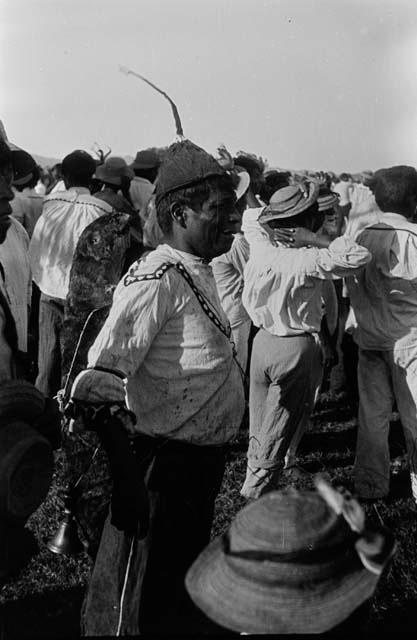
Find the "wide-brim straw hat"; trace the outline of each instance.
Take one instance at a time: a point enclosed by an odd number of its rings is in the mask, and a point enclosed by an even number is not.
[[[317,200],[319,213],[320,212],[326,211],[334,208],[339,202],[340,197],[338,193],[332,192],[328,192],[326,193],[320,194]]]
[[[128,166],[124,159],[119,157],[109,157],[103,164],[98,166],[93,177],[103,182],[117,186],[121,186],[123,177],[128,177],[132,179],[134,175],[133,171]]]
[[[204,613],[221,626],[238,632],[257,633],[320,633],[337,626],[373,594],[379,577],[364,568],[354,546],[356,538],[344,519],[329,508],[325,501],[316,493],[289,490],[269,493],[244,508],[236,517],[227,533],[211,542],[192,565],[186,576],[186,587],[193,601]]]
[[[237,174],[237,183],[234,190],[236,195],[236,199],[237,201],[241,199],[248,189],[250,184],[250,178],[249,173],[245,171],[242,171]]]
[[[300,184],[284,187],[275,192],[271,197],[268,205],[264,210],[259,218],[259,222],[264,223],[274,220],[295,217],[312,206],[317,200],[319,192],[319,186],[317,182],[313,181],[305,181]]]

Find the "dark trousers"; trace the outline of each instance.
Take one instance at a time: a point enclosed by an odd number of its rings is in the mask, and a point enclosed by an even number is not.
[[[52,298],[41,293],[39,308],[39,336],[38,359],[38,374],[35,385],[46,397],[53,397],[61,387],[61,336],[64,314],[65,299]]]
[[[188,568],[209,541],[216,497],[220,489],[225,467],[225,447],[197,446],[171,441],[159,447],[151,464],[149,454],[157,443],[156,439],[139,436],[136,445],[139,459],[143,461],[143,470],[149,491],[151,512],[149,532],[142,541],[118,531],[107,518],[83,610],[82,623],[84,635],[128,635],[151,633],[197,633],[210,627],[210,623],[194,606],[185,589],[184,580]]]

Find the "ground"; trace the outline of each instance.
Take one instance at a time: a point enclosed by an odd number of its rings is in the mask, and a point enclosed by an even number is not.
[[[91,565],[87,555],[83,554],[73,557],[57,556],[47,550],[46,543],[56,530],[62,511],[61,499],[63,480],[62,454],[58,451],[55,477],[46,501],[30,519],[27,525],[39,548],[25,569],[4,585],[0,592],[0,638],[9,640],[24,637],[69,637],[77,634],[80,608]],[[400,422],[394,412],[392,419],[390,440],[392,461],[391,496],[366,507],[368,518],[382,523],[393,531],[398,542],[398,548],[392,564],[386,572],[374,597],[369,632],[405,632],[417,624],[417,508],[411,497]],[[343,395],[323,396],[313,416],[311,428],[301,442],[298,459],[299,465],[309,473],[300,486],[311,486],[311,478],[317,471],[327,471],[333,482],[351,488],[356,422]],[[213,536],[223,532],[234,515],[246,502],[239,494],[245,471],[245,453],[247,445],[247,431],[243,429],[230,454],[222,489],[217,501]]]

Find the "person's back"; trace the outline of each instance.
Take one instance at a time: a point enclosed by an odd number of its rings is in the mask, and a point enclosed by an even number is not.
[[[360,244],[368,249],[372,255],[372,260],[364,270],[348,281],[348,288],[358,324],[357,339],[359,346],[366,349],[390,349],[400,343],[408,345],[417,343],[417,225],[398,214],[390,213],[381,213],[379,222],[363,230],[357,239]]]
[[[91,196],[89,190],[89,184],[96,167],[94,159],[84,151],[75,151],[63,159],[62,168],[67,189],[51,194],[45,198],[42,214],[36,224],[30,244],[29,250],[33,279],[41,291],[39,323],[39,370],[36,386],[47,396],[53,396],[61,386],[61,336],[65,299],[68,292],[70,273],[73,257],[77,243],[84,229],[94,220],[104,214],[112,211],[111,206]]]

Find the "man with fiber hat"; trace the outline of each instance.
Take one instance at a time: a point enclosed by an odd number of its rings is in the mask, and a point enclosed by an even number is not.
[[[223,477],[226,446],[237,434],[244,410],[244,398],[241,374],[230,339],[230,327],[221,306],[209,261],[228,251],[239,228],[239,217],[235,209],[236,198],[232,179],[214,158],[188,140],[174,143],[167,151],[160,169],[156,190],[157,220],[166,241],[133,265],[117,286],[109,315],[89,353],[87,369],[79,374],[73,385],[71,406],[74,425],[96,428],[100,437],[109,414],[118,416],[131,443],[117,461],[119,449],[109,448],[114,464],[126,478],[126,464],[136,469],[118,494],[113,491],[111,514],[106,521],[84,608],[83,629],[86,635],[133,635],[150,632],[180,633],[192,630],[197,612],[185,592],[184,577],[188,568],[209,540],[215,501]],[[146,505],[135,503],[135,491],[143,476],[146,480],[150,509],[149,529],[146,520]],[[91,418],[92,409],[101,416],[100,422]],[[120,488],[120,477],[115,480]]]
[[[322,225],[323,215],[318,212],[319,185],[308,181],[297,186],[284,187],[273,195],[267,207],[247,210],[244,214],[242,228],[250,246],[250,258],[245,268],[243,302],[254,324],[260,329],[253,342],[250,372],[250,434],[247,472],[242,494],[252,499],[278,486],[289,449],[292,455],[307,425],[321,375],[320,350],[313,335],[320,331],[323,313],[323,281],[353,274],[365,266],[371,257],[368,251],[351,240],[341,237],[332,241],[315,233]]]
[[[130,187],[130,195],[134,206],[139,213],[143,221],[145,220],[146,207],[155,190],[155,182],[160,164],[160,159],[158,154],[155,149],[147,149],[138,152],[133,162],[130,166],[134,174]]]

